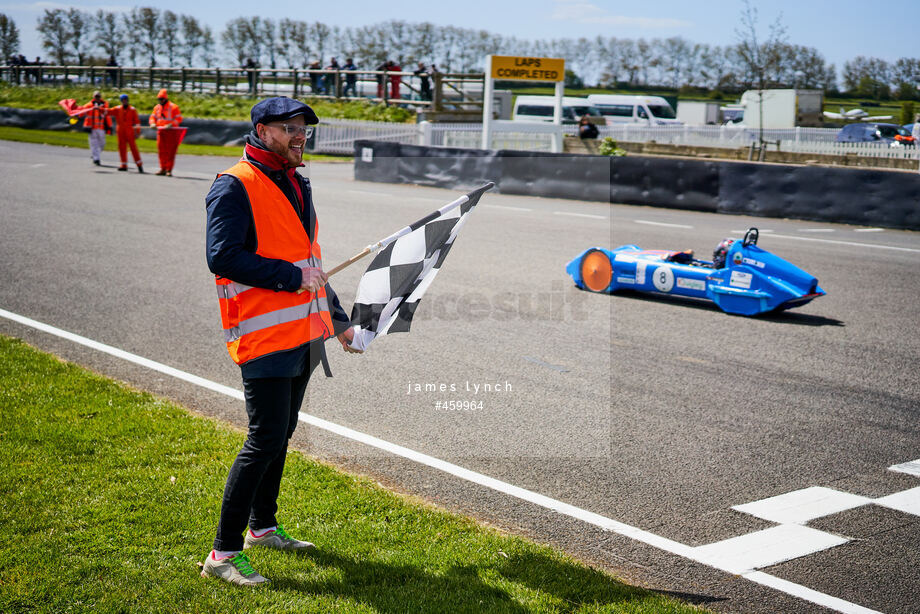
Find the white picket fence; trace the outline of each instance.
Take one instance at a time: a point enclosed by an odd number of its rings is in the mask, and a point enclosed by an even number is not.
[[[482,125],[477,123],[439,123],[401,124],[332,119],[324,119],[318,127],[315,150],[324,153],[352,154],[354,140],[367,139],[417,145],[480,149]],[[633,123],[599,127],[600,138],[610,137],[619,142],[649,142],[687,146],[733,148],[748,147],[759,140],[758,130],[728,126],[644,126]],[[920,148],[882,143],[839,143],[835,141],[838,129],[801,128],[764,130],[764,139],[773,143],[767,148],[786,152],[920,160]],[[500,121],[493,125],[491,148],[531,151],[552,151],[554,135],[560,133],[574,136],[577,132],[576,125],[553,126],[543,123]]]

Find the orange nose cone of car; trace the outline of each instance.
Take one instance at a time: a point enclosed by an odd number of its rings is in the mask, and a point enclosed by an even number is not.
[[[581,271],[583,280],[585,287],[594,292],[604,292],[609,287],[612,280],[612,266],[609,258],[601,251],[593,251],[583,258]]]

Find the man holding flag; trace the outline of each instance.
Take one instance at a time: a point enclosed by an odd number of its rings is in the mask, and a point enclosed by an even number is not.
[[[84,128],[89,134],[89,142],[93,164],[97,166],[101,166],[101,154],[105,146],[106,134],[111,134],[112,123],[108,115],[108,103],[103,99],[100,91],[94,91],[92,100],[78,109],[78,114],[84,115]]]
[[[259,585],[267,580],[254,571],[242,549],[255,546],[286,550],[313,550],[313,544],[292,538],[276,518],[277,502],[288,442],[298,423],[299,411],[312,372],[321,361],[330,376],[323,342],[334,335],[348,352],[355,333],[323,270],[310,180],[298,174],[305,144],[319,120],[309,106],[284,96],[259,101],[251,110],[253,131],[247,136],[243,159],[217,177],[207,196],[207,262],[215,276],[224,336],[230,356],[241,368],[249,426],[247,439],[231,467],[225,488],[213,551],[208,556],[201,575],[214,576],[238,585]]]

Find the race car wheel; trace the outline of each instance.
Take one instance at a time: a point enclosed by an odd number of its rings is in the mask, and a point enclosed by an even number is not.
[[[581,275],[586,288],[594,292],[604,292],[611,284],[613,272],[610,260],[606,254],[599,250],[594,250],[585,255],[581,264]]]

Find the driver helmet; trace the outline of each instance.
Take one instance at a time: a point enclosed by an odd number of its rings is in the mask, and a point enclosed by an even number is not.
[[[726,264],[726,257],[735,240],[730,238],[724,239],[718,244],[713,253],[713,268],[723,268]]]

